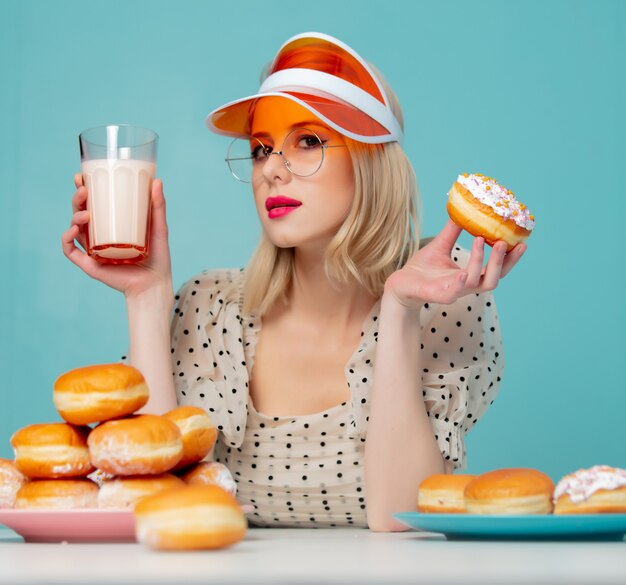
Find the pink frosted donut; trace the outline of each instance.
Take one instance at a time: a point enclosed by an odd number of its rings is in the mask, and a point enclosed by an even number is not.
[[[569,514],[626,513],[626,470],[603,465],[599,465],[590,468],[579,470],[562,478],[557,484],[554,495],[555,508],[554,514]]]
[[[497,183],[495,179],[486,176],[479,173],[473,174],[460,174],[448,194],[447,209],[451,219],[459,226],[475,236],[483,237],[488,244],[492,246],[499,240],[506,241],[509,251],[517,244],[527,239],[534,228],[535,223],[534,216],[530,214],[526,206],[519,202],[510,190]]]

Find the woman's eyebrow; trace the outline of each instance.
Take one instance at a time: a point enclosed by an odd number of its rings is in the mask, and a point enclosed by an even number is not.
[[[307,128],[311,126],[316,126],[316,127],[324,130],[328,130],[328,128],[318,121],[312,120],[298,122],[293,124],[288,127],[289,131],[293,130],[297,128]],[[263,131],[252,133],[252,137],[259,138],[259,137],[272,138],[271,134]]]

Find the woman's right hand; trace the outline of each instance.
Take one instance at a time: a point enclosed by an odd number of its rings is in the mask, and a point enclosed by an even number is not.
[[[73,214],[70,227],[62,236],[62,247],[66,257],[91,277],[123,293],[128,297],[140,294],[153,286],[164,284],[171,286],[171,262],[168,241],[168,230],[166,220],[166,208],[161,179],[155,179],[152,184],[151,199],[151,217],[149,255],[147,259],[136,264],[117,265],[100,263],[86,253],[86,236],[89,220],[89,213],[86,209],[87,190],[83,183],[82,175],[76,173],[74,180],[77,189],[72,199]],[[75,245],[77,241],[81,248]]]

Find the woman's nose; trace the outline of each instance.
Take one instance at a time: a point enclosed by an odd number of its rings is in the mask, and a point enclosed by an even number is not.
[[[277,151],[277,152],[270,152],[263,166],[263,173],[266,179],[271,181],[278,180],[283,181],[288,180],[291,174],[287,168],[285,159],[283,158],[282,153]]]

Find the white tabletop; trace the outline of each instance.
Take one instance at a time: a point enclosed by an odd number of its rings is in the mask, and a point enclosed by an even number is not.
[[[534,583],[601,584],[626,583],[626,542],[503,542],[447,541],[441,536],[420,532],[374,533],[365,529],[257,529],[249,529],[246,539],[226,550],[191,552],[157,552],[137,544],[47,544],[25,543],[10,530],[0,529],[0,584],[134,584],[177,584],[192,585],[197,583],[242,584],[342,584],[473,583],[485,585],[495,583]]]

